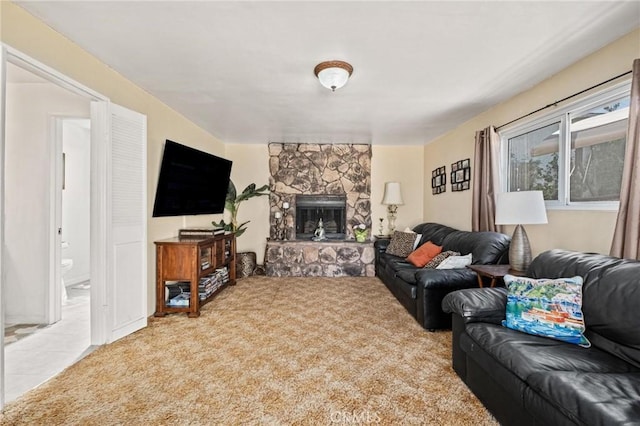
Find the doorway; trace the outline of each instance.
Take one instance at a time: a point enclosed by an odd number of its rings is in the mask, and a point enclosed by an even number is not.
[[[0,49],[0,158],[3,166],[0,194],[0,274],[2,281],[0,288],[0,332],[4,332],[4,322],[9,318],[49,324],[61,297],[61,285],[47,285],[52,282],[60,283],[62,230],[60,224],[61,216],[51,213],[58,211],[56,191],[63,179],[61,153],[49,143],[54,137],[33,137],[11,133],[9,123],[20,110],[37,110],[48,102],[25,102],[21,105],[7,105],[6,68],[14,65],[45,80],[51,92],[71,92],[84,109],[80,111],[62,113],[59,104],[47,109],[45,119],[32,119],[24,127],[47,128],[50,133],[59,128],[51,123],[57,117],[91,117],[90,167],[90,345],[100,345],[112,342],[147,325],[146,149],[147,137],[146,116],[109,102],[107,98],[12,48],[2,45]],[[4,339],[0,339],[0,410],[4,406],[6,354],[4,348]],[[14,279],[23,285],[13,285]],[[11,137],[19,143],[10,143]],[[29,234],[20,235],[20,229]],[[25,292],[23,284],[31,290]]]
[[[5,396],[8,402],[69,366],[88,350],[91,342],[89,287],[76,290],[72,285],[89,281],[90,134],[90,101],[28,71],[13,64],[7,64],[6,77],[5,168],[4,172],[5,194],[4,224],[5,228],[4,264]],[[71,262],[76,264],[76,274],[72,274]],[[71,278],[64,282],[63,272]],[[70,227],[65,233],[64,222]],[[70,285],[68,292],[64,284]]]

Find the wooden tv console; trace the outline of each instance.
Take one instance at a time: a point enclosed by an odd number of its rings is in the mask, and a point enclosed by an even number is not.
[[[236,243],[234,234],[225,234],[212,237],[189,239],[175,237],[163,240],[155,241],[156,249],[156,310],[154,316],[163,318],[167,313],[186,312],[191,317],[199,317],[201,307],[208,302],[226,285],[234,285],[236,281]],[[174,291],[184,292],[184,288],[189,290],[189,296],[179,300],[168,297]],[[198,288],[201,283],[207,282],[208,290],[216,289],[201,299],[199,293],[203,290]],[[224,282],[220,281],[223,274],[216,271],[220,268],[225,268],[228,272],[228,281]]]

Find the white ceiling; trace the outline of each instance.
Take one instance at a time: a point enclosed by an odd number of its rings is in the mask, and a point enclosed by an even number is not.
[[[332,143],[424,144],[496,104],[532,86],[623,35],[640,26],[640,1],[553,1],[521,2],[475,1],[335,1],[281,1],[196,1],[17,1],[19,5],[226,143],[309,142]],[[336,59],[352,63],[355,72],[346,86],[333,93],[321,86],[312,72],[318,62]]]

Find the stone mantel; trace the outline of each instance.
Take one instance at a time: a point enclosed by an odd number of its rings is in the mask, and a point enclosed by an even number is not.
[[[330,240],[320,241],[296,240],[285,241],[269,240],[267,244],[265,260],[266,274],[270,276],[325,276],[329,277],[350,276],[375,276],[373,242],[358,243],[354,240]]]

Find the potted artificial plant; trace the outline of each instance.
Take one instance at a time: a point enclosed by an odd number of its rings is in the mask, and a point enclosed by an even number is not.
[[[223,228],[225,231],[234,233],[236,237],[240,237],[246,230],[247,224],[251,221],[247,221],[239,224],[237,217],[240,204],[248,199],[269,194],[268,185],[264,185],[257,189],[255,183],[248,185],[239,195],[233,182],[229,180],[228,190],[225,202],[225,208],[230,214],[230,222],[226,223],[223,219],[219,222],[212,221],[213,226]],[[256,266],[256,252],[245,252],[243,253],[237,253],[236,266],[237,264],[236,273],[238,278],[246,277],[252,274]]]

